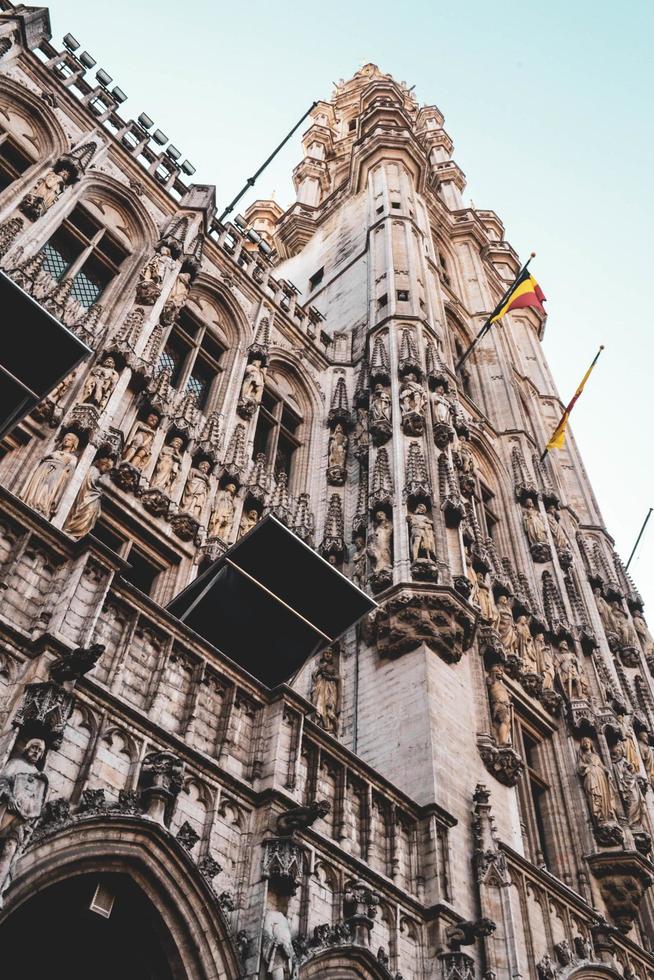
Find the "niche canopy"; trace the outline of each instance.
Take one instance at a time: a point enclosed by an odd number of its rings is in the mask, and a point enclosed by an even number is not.
[[[85,358],[93,352],[71,332],[0,270],[0,322],[5,341],[0,348],[0,440]]]
[[[270,687],[286,681],[309,657],[327,647],[376,606],[375,602],[303,542],[272,515],[268,515],[174,599],[167,607],[170,612],[254,676]]]

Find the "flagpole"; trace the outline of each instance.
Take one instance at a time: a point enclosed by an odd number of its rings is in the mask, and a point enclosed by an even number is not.
[[[599,348],[579,387],[577,389],[572,399],[565,408],[550,440],[551,440],[563,422],[566,415],[569,415],[580,392],[593,369],[604,347],[603,343]],[[549,445],[546,445],[544,450],[540,457],[539,462],[543,463],[549,451]]]
[[[633,548],[629,558],[626,565],[625,570],[628,570],[631,562],[633,558],[646,527],[650,517],[654,508],[650,507],[647,515],[643,523]]]
[[[522,268],[520,269],[513,282],[506,290],[499,302],[487,318],[476,337],[468,348],[461,357],[455,366],[455,372],[458,372],[484,335],[490,329],[492,320],[502,307],[514,289],[518,281],[527,269],[532,259],[535,257],[536,253],[532,252],[529,258]]]
[[[293,135],[318,104],[315,100],[309,108],[277,147],[273,151],[253,176],[248,178],[243,188],[224,210],[218,219],[218,223],[222,223],[226,216],[232,212],[239,201],[254,184],[263,171]]]

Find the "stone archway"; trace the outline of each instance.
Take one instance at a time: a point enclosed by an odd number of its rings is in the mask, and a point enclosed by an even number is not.
[[[301,966],[299,974],[299,980],[323,980],[327,977],[331,980],[388,980],[391,975],[377,960],[375,956],[369,950],[359,946],[352,945],[329,948],[312,957]]]
[[[50,976],[66,976],[68,980],[86,980],[90,974],[97,980],[236,980],[242,971],[216,896],[188,854],[163,827],[142,819],[115,815],[81,819],[41,839],[21,857],[0,918],[0,961],[5,967],[5,949],[11,950],[13,968],[25,977],[45,975],[40,967],[42,959]],[[98,903],[106,906],[114,898],[110,916],[102,923],[102,915],[89,909],[98,884],[106,897]],[[85,961],[84,950],[93,959]],[[87,942],[86,930],[94,942]],[[108,963],[113,969],[102,972]]]

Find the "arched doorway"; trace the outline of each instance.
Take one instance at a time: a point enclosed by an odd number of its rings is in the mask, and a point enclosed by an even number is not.
[[[90,975],[96,980],[176,980],[185,975],[175,947],[159,913],[131,878],[125,874],[78,875],[53,885],[28,900],[0,925],[0,946],[3,962],[27,980],[44,976],[65,977],[69,980],[87,980]]]

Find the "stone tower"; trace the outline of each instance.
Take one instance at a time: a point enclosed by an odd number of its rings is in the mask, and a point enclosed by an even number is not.
[[[462,205],[463,179],[437,107],[419,105],[408,87],[368,64],[314,108],[293,178],[298,200],[284,212],[274,201],[257,201],[232,224],[216,221],[214,187],[187,183],[193,169],[146,116],[123,118],[120,91],[92,72],[73,36],[61,51],[51,42],[48,12],[0,1],[0,262],[4,273],[90,345],[95,353],[10,434],[0,457],[0,696],[0,960],[5,968],[85,975],[91,956],[108,975],[198,978],[437,980],[654,980],[651,838],[654,809],[654,648],[637,591],[614,551],[571,435],[564,450],[538,463],[561,408],[541,347],[544,319],[532,309],[507,315],[459,371],[456,364],[521,265],[496,214]],[[167,602],[269,512],[377,600],[375,613],[277,688],[269,689],[169,614]]]

